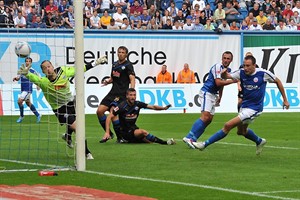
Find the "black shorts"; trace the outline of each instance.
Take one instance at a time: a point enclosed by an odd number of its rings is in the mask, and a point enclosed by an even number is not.
[[[105,96],[102,100],[100,104],[100,105],[104,105],[110,108],[113,106],[115,107],[121,102],[126,99],[125,97],[121,96],[117,96],[108,94],[108,95]]]
[[[68,104],[61,107],[57,109],[53,110],[53,111],[58,119],[61,125],[65,124],[69,125],[73,124],[76,120],[76,116],[75,105],[74,101],[69,101]]]
[[[238,93],[238,98],[244,99],[243,98],[243,93],[244,92],[240,91]]]
[[[135,137],[134,132],[134,131],[139,128],[136,126],[134,127],[133,127],[128,130],[122,130],[122,127],[120,130],[121,135],[123,138],[124,139],[128,141],[128,143],[145,143],[145,141],[143,141],[143,138],[139,138]]]

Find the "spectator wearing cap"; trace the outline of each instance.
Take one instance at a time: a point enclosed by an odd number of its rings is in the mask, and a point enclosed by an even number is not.
[[[194,24],[192,22],[192,18],[190,15],[186,17],[186,22],[183,26],[183,30],[194,30]]]
[[[254,31],[258,31],[263,30],[261,26],[262,25],[259,25],[256,18],[253,18],[253,23],[249,28],[249,30]]]
[[[110,19],[110,23],[107,27],[108,30],[118,30],[121,28],[117,25],[116,25],[115,21],[112,17],[112,19]]]

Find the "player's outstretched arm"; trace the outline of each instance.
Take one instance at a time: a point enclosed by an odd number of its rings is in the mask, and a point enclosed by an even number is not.
[[[104,65],[102,64],[108,63],[107,56],[103,56],[97,59],[96,60],[93,64],[91,63],[87,64],[85,67],[85,71],[89,70],[90,69],[99,65]]]
[[[275,81],[276,84],[282,96],[283,100],[283,109],[286,108],[284,109],[289,109],[290,105],[287,99],[285,91],[282,83],[280,79],[276,78]]]
[[[148,109],[159,110],[165,110],[169,109],[172,105],[170,104],[166,106],[162,107],[163,106],[153,105],[149,105],[148,103],[147,107]]]

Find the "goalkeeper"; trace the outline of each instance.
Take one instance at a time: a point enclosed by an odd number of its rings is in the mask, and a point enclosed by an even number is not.
[[[76,125],[75,123],[76,119],[75,106],[73,97],[71,93],[70,86],[69,78],[75,76],[75,67],[62,66],[55,69],[52,64],[49,60],[44,60],[40,65],[43,73],[47,76],[45,77],[39,77],[29,71],[31,65],[27,67],[23,64],[17,74],[24,75],[32,82],[41,88],[44,93],[46,99],[50,105],[59,121],[61,125],[66,124],[67,126],[67,132],[61,137],[67,142],[67,146],[73,148],[71,135],[76,129]],[[84,68],[85,72],[86,71],[98,65],[103,64],[107,62],[107,58],[104,56],[98,59],[97,59],[94,65],[88,63]],[[93,159],[93,157],[87,146],[87,141],[86,144],[86,159]]]

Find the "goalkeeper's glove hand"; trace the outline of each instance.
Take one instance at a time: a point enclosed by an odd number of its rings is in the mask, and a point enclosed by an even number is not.
[[[99,58],[98,58],[95,62],[94,66],[101,65],[107,63],[108,63],[107,56],[103,56]]]
[[[29,71],[29,70],[31,67],[31,65],[30,65],[26,67],[25,64],[22,64],[20,68],[21,69],[19,69],[17,74],[20,75],[27,75]]]

